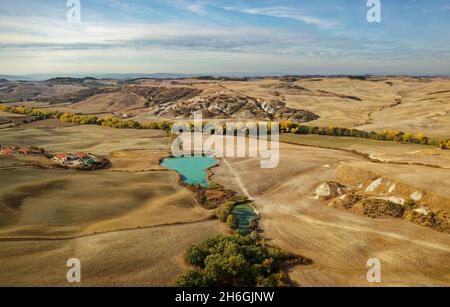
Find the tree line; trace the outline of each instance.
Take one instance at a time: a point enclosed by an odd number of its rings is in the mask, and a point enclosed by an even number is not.
[[[431,145],[443,149],[450,149],[450,139],[445,139],[447,140],[430,138],[421,133],[416,134],[393,130],[387,130],[380,132],[371,131],[369,132],[351,128],[333,127],[311,127],[290,121],[285,121],[280,123],[280,132],[285,133],[308,135],[310,134],[315,135],[320,135],[340,137],[350,137],[363,138],[384,141],[390,141],[402,143],[409,143],[427,145]]]
[[[56,118],[63,122],[71,123],[79,125],[99,125],[112,128],[125,129],[152,129],[163,130],[170,133],[173,123],[166,121],[147,123],[142,123],[132,120],[123,120],[110,116],[103,118],[98,118],[97,116],[89,115],[78,115],[70,113],[57,111],[53,111],[42,109],[34,109],[22,107],[0,105],[0,111],[2,111],[19,114],[27,115],[43,119]]]
[[[384,141],[430,145],[446,150],[450,149],[450,139],[437,139],[428,137],[421,133],[416,134],[393,130],[388,130],[381,132],[370,131],[369,132],[351,128],[333,127],[312,127],[291,121],[282,121],[280,124],[280,132],[285,133],[305,135],[320,135],[340,137],[350,137],[363,138]],[[90,115],[78,115],[64,112],[41,109],[34,109],[17,106],[12,106],[0,105],[0,110],[7,112],[33,116],[33,118],[41,119],[56,118],[62,121],[80,125],[99,125],[107,127],[122,129],[157,129],[170,133],[174,125],[172,121],[164,121],[158,122],[142,123],[132,120],[123,120],[110,116],[104,118],[100,118]],[[247,122],[249,123],[233,126],[235,134],[248,135],[250,127],[259,129],[255,122]],[[219,131],[226,133],[227,129],[226,125],[220,125],[216,123],[210,123],[204,122],[203,127],[209,126],[208,130],[212,133]],[[194,127],[194,123],[185,123],[181,125],[177,124],[176,129],[193,131]],[[268,133],[270,134],[272,124],[268,123]]]

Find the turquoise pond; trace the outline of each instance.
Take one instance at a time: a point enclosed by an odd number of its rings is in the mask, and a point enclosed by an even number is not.
[[[204,157],[191,157],[169,158],[164,159],[160,165],[166,168],[177,171],[181,176],[184,183],[191,185],[199,185],[203,187],[208,187],[207,170],[211,167],[217,165],[217,160],[211,157]]]
[[[237,224],[237,229],[241,231],[242,233],[246,235],[250,233],[251,231],[250,225],[251,221],[256,219],[258,217],[257,216],[252,206],[251,206],[247,204],[244,204],[235,206],[232,212],[233,216],[234,214],[235,221]]]

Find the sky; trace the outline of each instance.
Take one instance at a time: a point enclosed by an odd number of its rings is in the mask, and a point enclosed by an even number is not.
[[[22,75],[43,73],[74,74],[115,73],[172,73],[205,74],[209,73],[290,74],[450,74],[450,0],[381,0],[381,22],[369,23],[367,19],[367,0],[222,0],[81,0],[80,22],[69,22],[67,0],[0,0],[0,74]]]

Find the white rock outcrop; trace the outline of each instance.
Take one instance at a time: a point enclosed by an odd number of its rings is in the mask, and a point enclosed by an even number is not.
[[[326,183],[323,183],[316,188],[314,198],[316,199],[320,199],[320,197],[324,197],[332,195],[331,194],[331,190],[330,186]]]
[[[396,184],[394,183],[395,184],[391,185],[388,191],[389,195],[390,194],[394,192],[396,188]]]
[[[410,196],[411,199],[415,201],[419,201],[422,200],[423,196],[423,193],[419,191],[415,191],[417,192],[412,193]]]
[[[413,211],[426,216],[428,215],[430,211],[429,208],[425,207],[420,207],[422,208],[414,209]]]
[[[374,192],[381,184],[382,183],[382,179],[380,179],[382,178],[378,179],[373,182],[366,188],[365,192],[368,193]]]

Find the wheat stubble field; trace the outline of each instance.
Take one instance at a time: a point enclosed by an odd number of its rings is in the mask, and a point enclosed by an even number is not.
[[[189,245],[230,230],[197,204],[193,193],[179,185],[177,174],[159,167],[160,159],[170,155],[170,140],[163,131],[67,125],[52,119],[15,125],[0,130],[0,145],[5,146],[35,146],[58,152],[87,152],[108,157],[112,163],[108,168],[91,172],[37,168],[9,156],[0,156],[0,285],[66,285],[66,260],[75,256],[83,262],[83,285],[166,286],[188,269],[182,255]],[[276,169],[260,169],[259,159],[222,159],[211,180],[251,198],[260,213],[260,235],[269,244],[312,259],[313,265],[290,267],[289,276],[296,286],[366,286],[366,259],[379,258],[383,264],[383,286],[450,285],[450,238],[443,225],[448,222],[450,206],[450,153],[432,146],[340,137],[286,134],[281,136],[280,163]],[[273,108],[281,121],[295,110],[308,126],[357,128],[368,131],[400,130],[440,138],[450,137],[450,80],[443,78],[376,77],[360,80],[340,78],[299,78],[294,80],[275,78],[240,80],[195,79],[161,80],[145,79],[120,83],[110,80],[93,85],[85,80],[68,80],[26,84],[11,82],[12,91],[0,95],[0,100],[7,105],[37,105],[41,108],[92,115],[134,119],[140,121],[188,119],[200,108],[210,120],[266,120],[267,108]],[[438,224],[394,218],[372,218],[330,205],[342,196],[332,189],[334,184],[366,199],[389,199],[399,202],[417,198],[418,209],[443,212]],[[320,187],[325,184],[329,187],[325,194]],[[19,97],[29,102],[14,101]]]
[[[120,131],[106,128],[78,126],[58,129],[36,129],[1,132],[2,143],[34,144],[57,151],[72,151],[76,149],[103,154],[113,153],[113,164],[110,169],[93,172],[39,169],[24,165],[9,157],[1,157],[0,220],[0,257],[2,265],[0,269],[0,284],[9,286],[24,285],[46,286],[67,285],[65,261],[73,257],[79,258],[83,263],[85,273],[83,285],[154,286],[168,285],[187,269],[182,257],[184,251],[190,244],[201,241],[212,235],[226,232],[226,228],[218,222],[210,219],[210,213],[198,207],[191,193],[178,185],[178,175],[174,172],[161,170],[158,157],[169,155],[167,138],[164,133],[157,131]]]
[[[298,80],[287,85],[279,80],[268,80],[244,83],[240,82],[228,82],[222,85],[233,92],[265,99],[269,96],[284,98],[288,107],[305,109],[320,115],[319,119],[309,123],[309,125],[357,128],[368,131],[398,130],[416,133],[422,132],[428,135],[447,137],[450,133],[450,81],[446,78],[427,79],[404,77],[385,77],[381,78],[368,78],[364,80],[352,80],[348,78],[314,78]]]
[[[365,265],[368,258],[379,258],[383,264],[383,285],[390,286],[423,285],[449,285],[449,264],[447,260],[450,255],[449,235],[399,220],[387,219],[371,219],[326,206],[323,202],[314,198],[314,191],[321,183],[337,181],[345,182],[356,187],[363,183],[366,188],[368,183],[378,178],[386,178],[392,184],[396,182],[408,183],[423,191],[431,191],[443,197],[434,206],[448,208],[450,195],[448,169],[442,169],[416,166],[372,163],[356,154],[338,150],[282,144],[280,164],[276,170],[261,170],[257,159],[244,160],[240,159],[228,159],[228,166],[223,165],[216,172],[215,181],[239,190],[238,182],[248,191],[261,215],[261,227],[264,238],[277,247],[312,258],[315,263],[310,266],[300,266],[292,268],[289,276],[300,285],[313,286],[368,286],[365,276],[367,270]],[[379,190],[379,195],[387,195],[386,191]],[[398,192],[409,195],[408,191]]]

